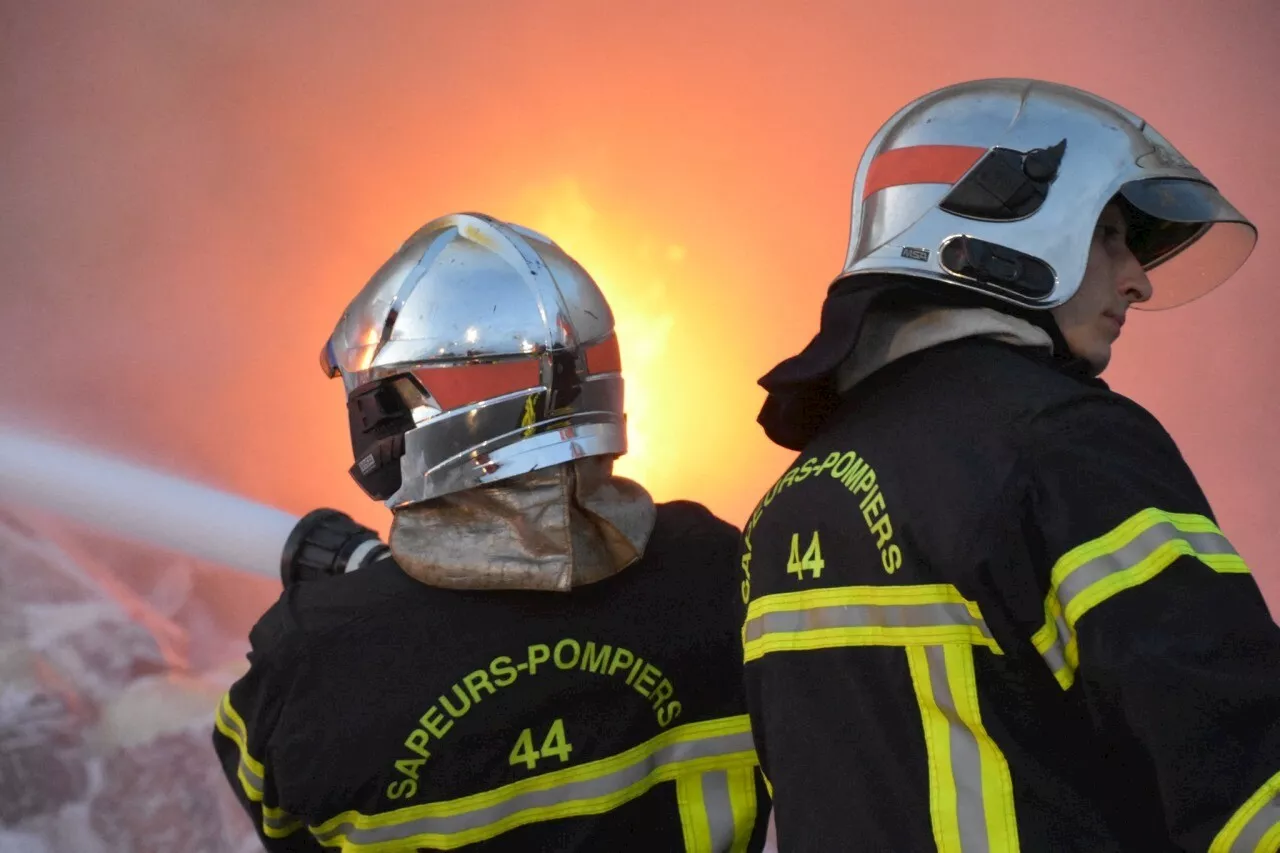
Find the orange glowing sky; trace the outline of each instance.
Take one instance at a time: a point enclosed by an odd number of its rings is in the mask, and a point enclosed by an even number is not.
[[[1207,173],[1261,228],[1260,248],[1234,281],[1191,307],[1130,322],[1109,379],[1163,419],[1197,472],[1228,533],[1253,566],[1275,608],[1280,604],[1276,364],[1280,363],[1280,297],[1271,278],[1280,241],[1277,168],[1280,7],[1270,0],[1035,3],[992,2],[605,3],[570,0],[481,4],[128,0],[111,4],[56,2],[0,5],[0,171],[6,191],[0,201],[0,307],[3,405],[83,438],[297,512],[329,504],[385,528],[385,510],[366,501],[344,473],[350,461],[340,387],[323,379],[314,357],[345,303],[409,232],[445,211],[480,210],[548,232],[595,274],[615,308],[628,380],[633,452],[619,466],[662,498],[691,497],[738,523],[791,456],[769,444],[753,421],[763,397],[754,380],[809,339],[826,286],[844,258],[851,176],[867,139],[895,108],[927,90],[969,77],[1038,76],[1092,89],[1141,113]]]

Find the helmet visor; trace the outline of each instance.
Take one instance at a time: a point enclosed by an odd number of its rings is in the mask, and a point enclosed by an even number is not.
[[[1160,310],[1185,304],[1207,293],[1225,281],[1240,268],[1253,250],[1257,236],[1255,227],[1212,186],[1198,180],[1161,178],[1131,181],[1119,190],[1129,221],[1129,246],[1146,271],[1152,286],[1152,299],[1134,306],[1146,310]]]

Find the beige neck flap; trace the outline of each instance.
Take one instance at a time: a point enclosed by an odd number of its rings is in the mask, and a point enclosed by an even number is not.
[[[1052,340],[1048,333],[1027,321],[991,308],[914,307],[874,311],[867,317],[854,349],[838,369],[836,378],[838,393],[844,393],[877,370],[909,354],[956,340],[975,337],[985,337],[1013,344],[1053,349]]]
[[[610,460],[590,457],[396,510],[389,538],[392,555],[407,574],[430,586],[463,589],[512,589],[565,591],[610,577],[642,557],[656,519],[656,507],[649,493],[636,482],[613,476]]]

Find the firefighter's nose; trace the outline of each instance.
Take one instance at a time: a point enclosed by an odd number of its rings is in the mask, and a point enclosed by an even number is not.
[[[1117,284],[1120,292],[1129,304],[1146,302],[1151,298],[1153,289],[1146,272],[1134,254],[1126,248],[1119,272]]]

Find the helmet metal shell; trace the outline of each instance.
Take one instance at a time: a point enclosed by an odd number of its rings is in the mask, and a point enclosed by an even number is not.
[[[322,366],[330,377],[341,375],[347,393],[356,463],[351,472],[364,489],[392,509],[588,456],[624,454],[626,442],[620,358],[611,309],[592,277],[547,236],[476,212],[441,216],[419,229],[385,262],[346,309],[321,353]],[[372,484],[378,470],[393,475],[381,489]]]
[[[1143,308],[1170,308],[1200,296],[1227,279],[1247,259],[1256,241],[1256,230],[1186,158],[1139,116],[1101,97],[1060,84],[1028,79],[991,79],[961,83],[928,93],[902,108],[879,129],[861,159],[854,183],[849,247],[840,279],[876,273],[904,274],[976,291],[1025,308],[1050,309],[1072,298],[1082,281],[1095,224],[1104,207],[1115,198],[1130,215],[1131,246],[1151,278],[1154,296]]]

